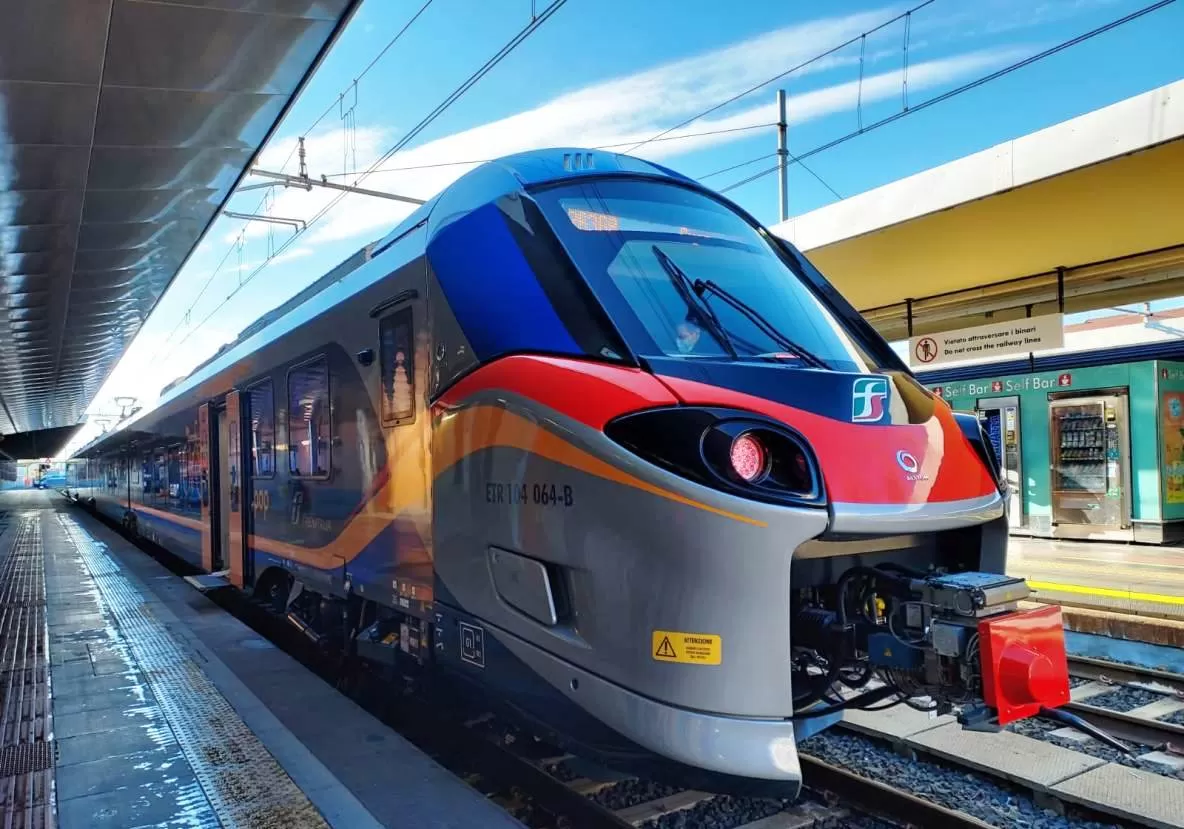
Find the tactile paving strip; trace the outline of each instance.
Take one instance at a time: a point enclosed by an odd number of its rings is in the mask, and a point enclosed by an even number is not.
[[[6,827],[28,829],[54,826],[53,791],[53,750],[49,682],[48,632],[45,615],[46,603],[43,550],[38,513],[27,513],[16,516],[18,523],[11,545],[0,564],[0,812]]]
[[[78,552],[97,583],[102,600],[148,682],[160,708],[223,828],[235,827],[299,829],[329,826],[313,804],[281,767],[209,679],[144,605],[144,598],[98,542],[68,515],[57,515],[65,536]]]

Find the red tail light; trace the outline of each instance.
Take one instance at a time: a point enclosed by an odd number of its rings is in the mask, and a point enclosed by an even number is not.
[[[1067,703],[1071,698],[1061,609],[1053,605],[1028,611],[1016,612],[985,619],[978,623],[984,702],[997,711],[999,725],[1037,714],[1042,707],[1053,708]]]
[[[733,441],[730,450],[730,458],[733,469],[739,477],[746,481],[751,482],[759,478],[764,472],[767,466],[767,454],[761,442],[755,437],[749,434],[742,434]]]

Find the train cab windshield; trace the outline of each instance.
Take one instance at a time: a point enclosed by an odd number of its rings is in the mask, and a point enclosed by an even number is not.
[[[697,359],[781,362],[791,366],[862,372],[876,369],[835,316],[745,218],[709,196],[680,186],[639,180],[596,179],[549,188],[532,194],[577,266],[638,353]]]

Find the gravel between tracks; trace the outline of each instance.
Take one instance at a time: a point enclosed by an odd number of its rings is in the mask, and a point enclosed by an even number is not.
[[[692,808],[668,814],[641,825],[650,829],[730,829],[769,816],[792,806],[790,801],[781,800],[735,797],[717,797],[699,804]]]
[[[1084,704],[1094,706],[1117,712],[1124,713],[1164,698],[1162,694],[1136,687],[1119,686],[1107,692],[1080,700]]]
[[[840,731],[826,731],[798,743],[802,752],[953,809],[967,813],[1002,829],[1100,829],[1116,825],[1072,819],[1037,807],[1029,793],[965,770],[952,768],[923,757],[911,761],[879,743],[862,736]]]
[[[608,809],[614,811],[670,796],[684,790],[653,781],[633,780],[625,780],[611,787],[603,789],[592,795],[592,799]]]
[[[641,824],[644,829],[733,829],[785,810],[796,814],[795,810],[803,805],[816,804],[821,808],[825,808],[821,801],[811,793],[805,791],[797,803],[783,800],[734,797],[720,797],[704,802],[693,808],[669,814]],[[843,817],[828,817],[823,810],[810,825],[813,829],[894,829],[895,825],[870,816],[855,814]]]
[[[1160,718],[1161,721],[1179,725],[1184,725],[1184,709],[1165,716]]]

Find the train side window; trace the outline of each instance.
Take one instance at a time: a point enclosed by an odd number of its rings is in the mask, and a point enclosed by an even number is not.
[[[413,313],[411,307],[406,307],[379,320],[380,349],[380,366],[382,377],[381,404],[384,423],[398,425],[412,422],[415,417],[415,378]]]
[[[168,448],[167,469],[167,495],[170,506],[182,507],[183,504],[180,499],[182,486],[181,473],[184,455],[184,449],[182,445],[174,445]]]
[[[331,466],[330,446],[331,440],[329,373],[327,359],[322,356],[291,369],[288,373],[288,444],[289,472],[294,477],[328,477]]]
[[[251,422],[251,451],[254,477],[271,478],[275,473],[275,415],[273,382],[269,379],[248,387]]]

